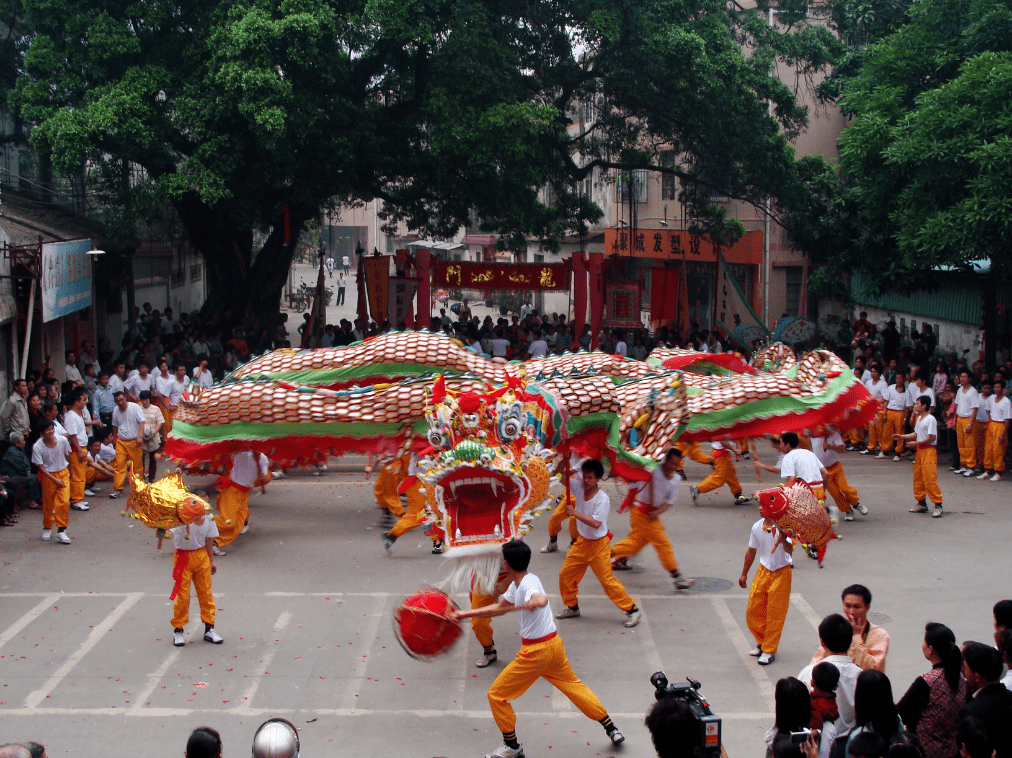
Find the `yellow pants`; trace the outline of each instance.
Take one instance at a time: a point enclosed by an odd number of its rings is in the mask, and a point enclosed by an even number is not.
[[[115,446],[116,456],[113,463],[114,475],[114,489],[119,492],[124,488],[127,478],[127,462],[133,462],[133,473],[139,476],[143,476],[143,464],[142,459],[143,451],[140,439],[128,440],[117,439]]]
[[[921,501],[928,497],[937,505],[942,505],[943,497],[937,482],[937,452],[935,446],[927,446],[917,448],[914,464],[913,485],[915,500]]]
[[[973,429],[973,441],[976,461],[978,465],[983,465],[985,453],[987,433],[990,422],[982,422],[977,419]]]
[[[70,473],[68,468],[51,474],[67,486],[60,488],[44,474],[39,476],[42,492],[43,518],[43,525],[45,529],[52,529],[54,525],[58,527],[67,527],[69,522],[70,488]]]
[[[895,450],[896,454],[902,453],[904,449],[904,440],[893,441],[892,435],[904,433],[903,423],[906,415],[906,411],[892,410],[887,410],[885,420],[882,429],[882,433],[881,448],[883,453],[890,453],[895,441]]]
[[[885,420],[886,415],[884,410],[879,410],[873,419],[869,423],[867,427],[868,437],[867,449],[870,451],[878,447],[883,436]]]
[[[682,460],[677,470],[680,474],[684,468],[685,458],[689,458],[694,461],[706,465],[712,465],[714,459],[703,452],[698,443],[694,442],[676,443],[675,447],[682,455]]]
[[[215,543],[219,548],[228,545],[238,537],[249,515],[248,504],[251,490],[231,485],[219,492],[217,499],[218,514],[214,518],[220,535],[215,539]]]
[[[846,442],[849,442],[852,446],[860,444],[865,439],[866,431],[864,428],[854,428],[849,430],[843,435]]]
[[[97,481],[108,481],[111,477],[101,472],[96,468],[89,465],[86,470],[85,483],[89,487]]]
[[[398,538],[407,532],[419,526],[426,500],[424,490],[420,482],[416,481],[405,493],[407,501],[407,512],[402,515],[390,531],[390,536]]]
[[[714,457],[714,470],[699,486],[697,491],[701,494],[715,490],[726,484],[730,488],[733,495],[737,498],[743,491],[738,481],[734,465],[729,454]]]
[[[973,434],[969,429],[970,425],[973,421],[973,416],[968,417],[957,417],[956,421],[957,443],[960,455],[960,459],[961,465],[965,468],[972,469],[976,467],[977,460],[975,444]]]
[[[828,475],[824,480],[825,488],[838,506],[841,512],[849,512],[853,506],[859,504],[859,496],[855,488],[849,485],[841,463],[838,462],[827,468]]]
[[[560,594],[565,605],[572,607],[578,605],[578,586],[588,567],[595,574],[608,597],[623,611],[630,611],[635,603],[622,584],[614,577],[611,567],[611,553],[609,539],[605,536],[591,541],[579,535],[576,542],[569,550],[559,574]]]
[[[590,719],[599,721],[607,716],[607,712],[597,697],[575,674],[567,658],[563,641],[557,634],[549,640],[532,644],[524,643],[515,658],[499,675],[488,690],[488,698],[493,715],[499,730],[504,733],[514,732],[516,727],[516,715],[510,703],[524,694],[539,677],[543,678],[559,690]]]
[[[611,547],[611,554],[613,558],[629,557],[635,555],[648,544],[653,545],[660,561],[665,570],[670,572],[678,570],[678,564],[670,541],[665,532],[663,523],[659,517],[650,517],[642,513],[635,507],[631,510],[630,521],[630,531],[626,538]]]
[[[991,421],[987,426],[984,459],[984,469],[1002,473],[1005,468],[1005,459],[1007,444],[1007,435],[1004,442],[1001,441],[1002,436],[1006,434],[1006,426],[1004,422]]]
[[[785,567],[772,572],[760,564],[751,584],[746,614],[746,622],[758,645],[764,652],[773,653],[777,651],[788,609],[792,582],[792,568]]]
[[[199,602],[201,620],[206,624],[213,626],[215,619],[215,604],[213,596],[210,558],[205,548],[189,551],[187,567],[183,571],[182,582],[174,602],[172,624],[173,628],[178,629],[185,627],[189,619],[190,593],[191,580]]]
[[[161,436],[164,443],[172,427],[172,422],[174,410],[171,407],[167,399],[162,399],[157,401],[157,404],[161,411],[164,418],[160,431]]]
[[[374,487],[374,493],[378,506],[385,509],[398,518],[404,516],[405,511],[401,504],[398,492],[399,482],[403,480],[404,476],[401,472],[402,466],[398,459],[384,464],[379,470]]]
[[[478,642],[484,647],[490,647],[494,645],[493,630],[490,618],[472,617],[470,620],[471,624],[471,628]],[[492,605],[495,601],[495,596],[471,592],[469,596],[472,610]]]
[[[86,487],[87,465],[87,461],[80,461],[76,452],[72,451],[70,457],[69,467],[70,477],[69,494],[70,502],[75,503],[83,501],[85,496],[84,491]]]
[[[575,541],[578,535],[576,519],[568,516],[566,512],[567,501],[564,496],[548,521],[548,532],[550,537],[557,537],[561,531],[563,520],[569,518],[569,530],[571,541]]]

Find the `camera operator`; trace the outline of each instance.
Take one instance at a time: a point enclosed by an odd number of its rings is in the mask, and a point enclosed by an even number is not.
[[[659,699],[647,714],[645,722],[650,732],[658,758],[694,758],[696,751],[698,728],[698,721],[684,700],[670,697]],[[721,758],[728,758],[722,743],[720,749]]]

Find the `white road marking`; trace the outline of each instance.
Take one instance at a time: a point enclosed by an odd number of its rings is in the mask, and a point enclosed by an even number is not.
[[[60,595],[56,594],[49,594],[35,606],[0,634],[0,647],[15,636],[29,624],[37,618],[59,599]]]
[[[364,637],[364,642],[359,649],[359,655],[349,673],[349,688],[344,697],[344,701],[347,708],[352,709],[360,692],[368,665],[373,644],[376,638],[379,625],[385,616],[386,597],[379,597],[361,635]],[[377,597],[381,594],[386,595],[388,593],[376,593]]]
[[[155,688],[170,668],[176,661],[182,652],[182,648],[175,648],[173,651],[162,664],[154,673],[148,675],[148,685],[137,697],[130,711],[137,711],[143,708],[144,704],[151,695]]]
[[[758,666],[755,659],[748,655],[751,647],[723,597],[715,597],[710,599],[725,631],[737,650],[752,678],[757,685],[771,712],[775,712],[775,687],[763,667]]]
[[[228,711],[238,715],[251,715],[250,705],[263,677],[269,669],[271,663],[278,650],[278,644],[273,644],[265,655],[259,667],[259,673],[253,676],[250,685],[238,705]],[[286,628],[291,619],[291,612],[285,611],[280,614],[273,627],[272,635],[281,631]]]
[[[25,708],[33,708],[45,699],[59,683],[80,661],[113,627],[120,618],[143,597],[145,593],[130,593],[101,623],[95,626],[87,638],[78,649],[46,682],[42,687],[29,695],[25,701]]]
[[[644,611],[641,616],[640,622],[633,633],[643,638],[645,649],[644,657],[647,664],[651,671],[662,671],[664,668],[651,628],[648,614]],[[639,596],[641,600],[646,596]]]
[[[817,632],[822,619],[808,602],[804,596],[799,593],[792,593],[790,598],[792,603]]]

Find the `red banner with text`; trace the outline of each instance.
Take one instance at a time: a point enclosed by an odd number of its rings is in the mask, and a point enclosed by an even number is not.
[[[435,283],[437,287],[457,288],[483,290],[531,290],[536,291],[569,290],[569,263],[525,263],[519,264],[458,261],[439,261],[436,266],[435,275]]]
[[[389,277],[390,256],[367,256],[363,258],[364,263],[366,287],[369,302],[371,319],[381,325],[388,317]]]

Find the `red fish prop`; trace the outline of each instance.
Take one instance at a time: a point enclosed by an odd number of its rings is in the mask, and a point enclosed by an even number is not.
[[[759,502],[761,513],[775,522],[777,528],[796,541],[813,546],[816,550],[819,564],[821,568],[829,540],[841,538],[835,533],[829,514],[819,502],[809,485],[802,481],[797,480],[789,487],[782,486],[758,491],[752,496]]]

